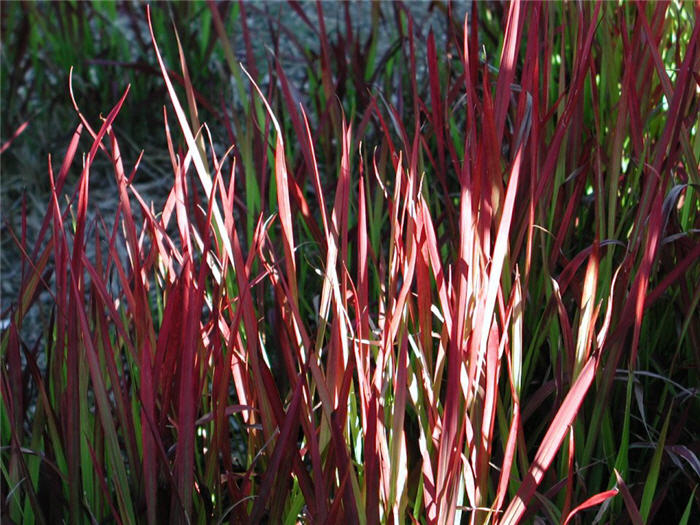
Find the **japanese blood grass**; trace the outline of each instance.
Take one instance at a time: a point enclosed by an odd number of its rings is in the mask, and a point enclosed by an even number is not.
[[[241,114],[224,109],[233,147],[217,154],[209,128],[200,124],[185,48],[176,40],[187,104],[183,107],[151,25],[155,56],[168,93],[165,132],[174,179],[162,209],[145,201],[132,184],[139,162],[127,177],[113,125],[127,92],[95,131],[83,115],[52,188],[51,202],[36,242],[18,238],[25,268],[21,291],[2,336],[3,513],[15,521],[191,522],[516,523],[537,518],[572,524],[594,506],[598,521],[645,523],[662,513],[685,520],[695,500],[699,462],[691,444],[698,429],[683,430],[697,412],[697,314],[700,245],[697,241],[698,76],[700,26],[690,4],[546,4],[513,2],[499,14],[476,4],[464,24],[450,17],[446,41],[417,32],[410,10],[396,3],[397,44],[379,61],[366,57],[348,10],[342,40],[333,41],[318,4],[320,52],[307,54],[309,90],[293,85],[276,56],[267,64],[268,84],[248,43],[245,68],[236,63],[218,6],[210,2],[211,18],[243,104]],[[91,165],[98,154],[108,156],[120,196],[112,230],[88,217]],[[24,319],[43,289],[51,295],[54,310],[36,349],[27,347],[20,335]],[[73,198],[63,205],[65,181],[85,131],[93,138]],[[373,12],[371,36],[381,18]],[[175,121],[182,143],[170,131]]]

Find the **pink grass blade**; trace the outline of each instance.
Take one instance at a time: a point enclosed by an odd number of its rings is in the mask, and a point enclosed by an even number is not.
[[[501,468],[501,473],[496,493],[496,499],[492,508],[494,512],[498,513],[501,509],[507,493],[509,483],[511,479],[511,471],[514,462],[516,451],[516,447],[519,429],[521,425],[520,412],[519,404],[516,402],[513,406],[513,413],[509,430],[508,438],[506,444],[503,462]]]
[[[588,357],[593,339],[593,333],[595,326],[596,317],[594,313],[596,310],[596,288],[598,280],[599,260],[599,244],[596,238],[593,245],[593,249],[587,266],[581,300],[581,307],[582,311],[579,323],[575,352],[575,358],[572,378],[575,378]]]
[[[52,190],[57,194],[61,194],[67,176],[76,154],[83,128],[82,123],[76,127],[66,152],[57,178],[54,179],[50,155],[48,164],[49,174]],[[34,247],[32,256],[32,260],[35,260],[41,246],[48,227],[49,223],[53,216],[51,209],[53,207],[49,207],[45,216]]]
[[[568,513],[564,521],[563,525],[568,525],[575,515],[581,511],[600,504],[619,494],[619,489],[615,488],[597,494],[589,498]]]
[[[72,257],[70,259],[70,277],[77,290],[68,289],[68,315],[74,317],[78,315],[76,311],[81,309],[82,295],[84,284],[83,277],[82,258],[85,248],[85,233],[87,217],[89,175],[91,165],[99,148],[104,148],[102,140],[119,112],[129,91],[128,86],[121,98],[108,115],[97,134],[85,161],[79,182],[77,209],[73,239]],[[81,399],[79,389],[80,369],[80,337],[79,328],[74,322],[68,322],[66,329],[67,338],[66,347],[66,384],[65,399],[68,404],[66,422],[67,458],[71,483],[76,487],[80,487],[80,437],[81,417],[80,413]],[[79,507],[80,488],[70,491],[70,515],[77,520],[80,512]],[[65,234],[63,234],[63,247],[67,256],[68,249]]]
[[[155,347],[155,332],[144,284],[146,277],[139,260],[141,251],[137,237],[136,228],[127,191],[127,179],[123,167],[122,158],[116,138],[112,133],[111,140],[112,160],[119,190],[119,195],[123,217],[123,225],[126,233],[128,250],[131,255],[135,303],[133,312],[137,338],[136,343],[140,349],[139,363],[140,383],[143,419],[147,421],[155,421],[155,409],[152,352]],[[151,429],[146,425],[142,425],[143,467],[147,507],[147,521],[151,524],[156,523],[156,496],[157,486],[156,447]]]
[[[633,286],[628,304],[629,308],[622,313],[623,317],[634,314],[633,340],[631,345],[629,361],[631,365],[635,366],[639,344],[645,300],[652,269],[660,239],[662,224],[662,191],[657,191],[649,220],[649,227],[642,253],[642,261]]]
[[[588,359],[551,422],[532,463],[516,495],[507,508],[501,522],[508,525],[518,523],[524,514],[528,504],[545,473],[555,456],[564,438],[568,428],[575,418],[584,399],[586,393],[592,384],[597,366],[597,356]]]
[[[147,17],[151,38],[163,79],[166,85],[169,97],[176,114],[198,176],[206,195],[212,195],[212,189],[213,183],[211,177],[202,157],[192,132],[189,127],[186,116],[178,99],[157,45],[151,21],[150,7],[147,7]],[[224,222],[217,203],[214,203],[213,208],[214,224],[217,233],[218,239],[222,244],[230,260],[233,259],[231,246],[229,238],[223,234],[224,230]]]
[[[496,298],[500,284],[500,279],[507,253],[508,247],[507,243],[512,221],[513,212],[526,140],[523,138],[516,153],[511,170],[498,229],[491,259],[486,296],[483,306],[483,312],[490,319],[493,314]],[[481,329],[480,333],[475,331],[474,337],[479,341],[477,376],[470,388],[475,388],[479,383],[479,375],[484,358],[489,334],[488,330]],[[530,122],[525,120],[523,136],[526,137],[530,128]]]
[[[520,45],[521,32],[524,19],[520,14],[521,2],[516,1],[510,3],[505,31],[504,41],[499,63],[500,67],[495,96],[496,104],[494,109],[495,137],[495,144],[501,144],[508,105],[510,99],[509,94],[515,74],[515,61]]]
[[[5,141],[0,147],[0,155],[6,151],[11,145],[25,130],[28,126],[31,120],[27,120],[21,124],[12,134],[10,138]]]
[[[250,74],[241,66],[241,67],[260,97],[269,115],[277,134],[275,153],[275,174],[277,186],[277,195],[279,218],[282,226],[283,244],[287,269],[287,277],[294,304],[298,303],[298,296],[296,272],[296,265],[294,257],[294,238],[292,224],[292,215],[289,196],[289,183],[284,151],[283,137],[281,128],[266,98]]]

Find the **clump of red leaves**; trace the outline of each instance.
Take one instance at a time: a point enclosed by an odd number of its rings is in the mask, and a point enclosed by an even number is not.
[[[500,17],[475,4],[464,26],[447,11],[449,31],[439,51],[434,33],[418,34],[410,10],[396,3],[397,44],[376,60],[375,37],[384,14],[372,6],[370,36],[363,42],[346,5],[343,38],[332,42],[318,3],[318,28],[296,2],[290,5],[319,36],[319,54],[306,54],[312,89],[300,94],[276,59],[267,66],[273,82],[263,87],[242,3],[240,7],[248,61],[241,73],[216,4],[210,4],[212,21],[239,89],[238,107],[224,111],[233,149],[217,153],[207,127],[201,125],[182,47],[179,52],[188,110],[183,106],[151,32],[170,105],[164,117],[173,175],[171,192],[161,210],[144,201],[132,184],[138,165],[126,170],[113,126],[128,90],[95,131],[83,116],[56,177],[51,171],[52,198],[35,244],[20,236],[25,278],[2,335],[2,405],[3,512],[16,521],[50,522],[62,515],[75,522],[112,517],[118,522],[324,522],[515,523],[539,513],[568,524],[579,511],[602,504],[608,520],[625,514],[640,524],[658,512],[668,491],[657,486],[664,452],[696,469],[698,461],[679,428],[692,412],[690,399],[667,385],[689,385],[698,371],[680,371],[676,359],[698,361],[697,302],[698,256],[698,77],[700,25],[671,24],[668,3],[630,5],[510,3]],[[647,414],[652,452],[645,456],[633,451],[640,438],[630,399],[642,372],[661,377],[652,343],[668,336],[674,351],[657,408],[680,413],[678,423]],[[98,154],[110,158],[120,195],[112,227],[88,217],[91,166]],[[25,317],[44,291],[54,305],[37,347],[29,348],[21,336]],[[85,132],[93,138],[73,197],[62,205],[66,179]],[[678,312],[655,327],[644,320],[660,301]],[[501,32],[494,57],[480,54],[494,27]],[[183,140],[178,148],[169,128],[173,113]],[[696,15],[685,5],[676,11],[692,23]],[[614,382],[622,366],[627,382]]]

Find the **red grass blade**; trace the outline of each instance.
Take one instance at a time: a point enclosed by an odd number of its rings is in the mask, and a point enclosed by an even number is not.
[[[553,460],[564,438],[568,428],[575,418],[586,394],[594,379],[597,365],[597,357],[593,356],[587,361],[554,417],[544,437],[532,463],[514,499],[508,506],[500,523],[511,525],[519,522],[525,512],[528,503],[534,494],[546,471]]]
[[[627,486],[617,470],[615,470],[615,475],[617,479],[618,489],[622,494],[629,517],[633,525],[643,525],[644,522],[634,499]]]
[[[618,494],[619,490],[615,488],[610,490],[602,492],[591,497],[586,500],[575,508],[569,513],[564,521],[564,525],[568,525],[577,513],[588,508],[598,505],[604,502]]]
[[[25,130],[29,124],[31,120],[27,120],[20,125],[13,133],[11,137],[3,143],[0,147],[0,155],[6,151],[11,146],[12,142],[18,138]]]

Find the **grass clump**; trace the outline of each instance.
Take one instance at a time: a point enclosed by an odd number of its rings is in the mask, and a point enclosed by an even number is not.
[[[359,14],[343,3],[332,30],[323,9],[290,2],[287,8],[315,38],[315,45],[302,41],[287,19],[243,2],[228,10],[213,3],[192,6],[205,31],[195,49],[156,22],[158,8],[146,12],[153,69],[162,83],[162,122],[169,178],[164,203],[157,204],[137,189],[141,154],[131,164],[121,155],[119,126],[131,88],[99,120],[81,112],[72,83],[69,95],[80,120],[58,169],[49,162],[50,198],[35,232],[27,236],[28,208],[23,206],[19,227],[6,226],[20,256],[21,276],[17,298],[2,315],[2,515],[15,522],[79,522],[388,523],[651,522],[660,516],[683,524],[698,510],[698,319],[698,198],[700,25],[692,4],[529,3],[473,4],[466,18],[439,4],[443,24],[424,32],[406,4],[363,4]],[[231,82],[230,100],[219,105],[197,90],[198,59],[211,59]],[[115,197],[112,209],[96,212],[91,193],[97,159],[111,167]],[[253,48],[252,15],[264,17],[274,38],[267,55]],[[229,38],[234,21],[244,40],[239,53]],[[48,306],[49,314],[38,327],[30,312]],[[211,129],[204,122],[203,106],[217,109]],[[378,38],[391,27],[393,39]]]

